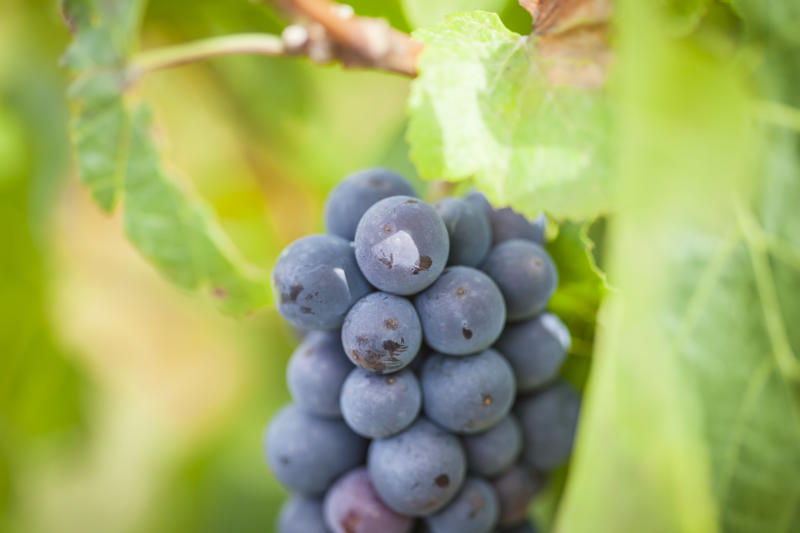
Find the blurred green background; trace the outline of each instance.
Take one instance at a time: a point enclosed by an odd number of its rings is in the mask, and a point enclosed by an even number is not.
[[[0,261],[0,532],[270,531],[283,493],[261,460],[261,431],[272,413],[288,399],[283,370],[296,339],[271,309],[237,322],[223,316],[204,298],[183,293],[161,278],[125,240],[119,213],[106,217],[92,202],[88,190],[77,182],[68,133],[67,82],[58,62],[70,39],[54,0],[4,0],[0,5],[0,215],[4,246]],[[321,204],[327,190],[347,172],[377,164],[393,167],[415,180],[403,138],[408,80],[396,76],[312,65],[304,61],[238,56],[151,75],[137,89],[154,107],[167,159],[215,210],[225,229],[251,262],[267,267],[283,245],[298,237],[321,229]],[[172,0],[149,3],[142,34],[142,48],[232,32],[279,31],[284,22],[265,6],[246,1]],[[442,16],[435,4],[418,2],[404,15],[397,2],[354,1],[357,13],[384,16],[405,31],[413,24],[437,22]],[[522,32],[531,20],[513,1],[464,1],[464,9],[480,7],[501,11],[507,25]]]

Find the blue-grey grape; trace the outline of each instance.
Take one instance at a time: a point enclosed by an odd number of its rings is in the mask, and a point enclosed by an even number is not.
[[[293,404],[283,408],[272,420],[265,433],[264,443],[266,460],[277,478],[286,486],[295,491],[311,495],[322,494],[337,477],[362,462],[366,446],[366,441],[354,433],[340,420],[315,417],[306,413]]]
[[[435,514],[426,518],[426,522],[431,533],[489,533],[497,522],[499,514],[499,501],[494,489],[490,484],[481,478],[469,477],[455,498],[444,508]]]
[[[446,505],[458,492],[465,478],[466,462],[464,452],[458,438],[444,431],[426,419],[420,418],[406,430],[386,439],[373,440],[369,448],[367,465],[371,481],[382,500],[390,507],[399,513],[411,516],[425,516],[434,513]]]
[[[565,359],[570,346],[570,334],[563,322],[555,314],[544,312],[527,321],[507,326],[495,346],[509,361],[515,373],[518,393],[529,392],[541,387],[556,378]]]
[[[436,280],[446,265],[449,251],[449,237],[443,220],[430,205],[420,200],[407,196],[393,196],[379,201],[366,211],[358,225],[355,237],[355,253],[358,264],[367,280],[379,289],[393,294],[410,295],[421,291]]]
[[[282,251],[273,270],[273,281],[278,309],[282,316],[295,326],[307,329],[328,330],[337,328],[342,324],[345,314],[356,301],[370,292],[371,288],[356,264],[353,247],[348,241],[334,235],[311,235],[295,241]]]
[[[504,297],[509,321],[519,321],[528,319],[545,309],[557,286],[558,277],[555,265],[547,252],[540,245],[521,239],[514,239],[501,243],[491,250],[481,268],[497,283]]]
[[[489,349],[479,354],[463,357],[455,357],[437,354],[428,358],[423,368],[421,381],[425,414],[433,421],[452,432],[466,434],[481,432],[493,426],[509,413],[515,397],[515,389],[513,372],[507,361],[495,350]]]
[[[422,396],[418,380],[412,371],[407,369],[388,375],[377,374],[358,368],[353,370],[347,378],[342,388],[340,401],[342,414],[349,427],[358,434],[370,438],[386,438],[405,429],[415,420],[421,408]]]
[[[327,332],[315,331],[308,334],[289,360],[287,368],[287,383],[295,403],[304,410],[317,416],[340,417],[339,400],[342,385],[353,367],[343,350],[339,332],[335,331]]]
[[[434,207],[443,220],[448,231],[450,244],[448,264],[455,265],[476,266],[484,259],[489,250],[491,243],[491,230],[487,216],[481,209],[460,198],[448,197],[435,203]]]
[[[294,495],[283,504],[278,518],[277,533],[330,533],[325,524],[323,515],[322,500],[298,494]]]
[[[577,391],[565,381],[558,381],[539,392],[521,399],[515,408],[515,412],[520,422],[524,439],[523,457],[528,464],[539,470],[551,470],[563,464],[571,454],[580,407],[580,397]]]
[[[337,480],[327,493],[324,502],[324,515],[327,526],[335,533],[409,533],[414,525],[414,519],[397,513],[385,505],[376,494],[368,475],[366,468],[361,467],[351,471]]]
[[[517,525],[524,521],[527,516],[529,506],[533,498],[541,489],[544,483],[544,478],[534,472],[526,465],[517,463],[499,477],[492,480],[492,484],[497,494],[500,506],[499,525],[504,527]]]
[[[522,433],[518,422],[514,416],[509,414],[488,430],[483,432],[464,436],[462,440],[465,449],[469,470],[485,477],[493,477],[501,473],[517,461],[522,450]]]
[[[490,217],[494,245],[513,239],[523,239],[531,241],[541,245],[544,243],[544,236],[547,220],[544,214],[540,214],[532,221],[528,220],[526,217],[510,208],[506,207],[507,208],[495,209]]]
[[[500,529],[497,533],[536,533],[539,531],[531,520],[527,520],[515,526]]]
[[[357,301],[348,313],[343,324],[341,338],[345,352],[354,364],[371,372],[384,373],[396,372],[409,364],[415,357],[422,343],[422,329],[416,310],[408,299],[383,292],[374,292]]]
[[[463,198],[474,207],[480,210],[485,214],[491,225],[491,217],[494,211],[492,206],[484,194],[477,191],[473,191]]]
[[[364,213],[378,201],[388,197],[401,195],[414,197],[416,195],[412,187],[402,176],[391,170],[384,168],[372,168],[350,174],[332,189],[327,199],[324,210],[325,225],[327,232],[344,238],[351,242],[354,238],[357,226]]]
[[[426,343],[437,351],[451,355],[462,355],[476,353],[489,347],[500,335],[505,324],[506,317],[504,300],[499,288],[485,273],[470,267],[454,266],[446,268],[439,279],[430,287],[416,296],[414,302],[420,318]]]

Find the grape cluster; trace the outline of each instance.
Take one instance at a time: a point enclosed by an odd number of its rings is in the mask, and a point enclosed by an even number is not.
[[[331,193],[324,208],[327,233],[298,239],[282,252],[272,273],[279,312],[295,327],[308,333],[289,361],[286,378],[294,403],[280,410],[265,431],[265,458],[277,478],[294,493],[284,506],[277,525],[280,533],[401,533],[413,531],[472,533],[535,531],[526,519],[530,501],[545,483],[548,473],[569,459],[581,400],[576,390],[557,378],[570,344],[570,334],[557,316],[545,310],[559,280],[556,267],[544,247],[545,216],[530,220],[508,208],[494,209],[482,194],[446,198],[432,205],[417,198],[411,186],[394,172],[379,167],[348,176]]]

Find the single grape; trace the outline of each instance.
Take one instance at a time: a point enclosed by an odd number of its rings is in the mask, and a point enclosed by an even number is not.
[[[367,210],[359,222],[355,237],[355,253],[358,264],[365,277],[380,290],[401,295],[411,295],[423,290],[437,279],[447,263],[449,247],[449,239],[445,225],[438,213],[426,202],[407,196],[393,196],[379,201]]]
[[[443,220],[448,231],[450,246],[448,264],[455,265],[476,266],[484,259],[489,250],[491,242],[491,229],[485,213],[479,208],[460,198],[448,197],[435,203],[434,207]]]
[[[544,236],[547,219],[545,215],[541,212],[533,221],[529,221],[526,217],[510,208],[506,207],[507,208],[495,209],[490,217],[490,220],[494,245],[513,239],[522,239],[531,241],[541,245],[544,244]]]
[[[488,430],[483,432],[464,436],[462,440],[465,449],[469,470],[483,476],[492,477],[498,475],[515,463],[519,457],[523,446],[521,429],[518,422],[514,416],[509,414]]]
[[[447,506],[435,514],[426,518],[426,522],[431,533],[490,533],[497,522],[499,514],[499,501],[494,489],[489,483],[480,478],[470,477],[465,482],[460,492]]]
[[[534,524],[530,519],[515,526],[498,530],[498,533],[536,533],[539,531]]]
[[[401,431],[407,427],[416,419],[421,407],[422,397],[420,386],[414,373],[408,369],[389,375],[381,375],[358,368],[353,370],[347,378],[342,389],[340,401],[342,411],[345,421],[352,430],[367,438],[386,438]]]
[[[401,515],[388,508],[378,497],[370,481],[366,468],[360,466],[338,479],[325,495],[324,510],[325,522],[334,533],[407,533],[412,530],[414,523],[414,518]]]
[[[514,410],[520,422],[524,439],[523,457],[527,463],[539,470],[552,470],[565,462],[571,454],[580,408],[580,397],[577,391],[565,381],[559,381],[533,395],[522,398]]]
[[[492,206],[484,194],[477,191],[473,191],[463,198],[464,200],[484,213],[489,221],[491,227],[491,220],[494,210]]]
[[[295,326],[306,329],[331,330],[341,326],[345,315],[353,303],[370,292],[371,288],[356,264],[353,248],[347,240],[331,235],[311,235],[295,241],[282,251],[273,270],[273,282],[279,313]]]
[[[277,533],[330,533],[325,524],[323,516],[322,500],[297,494],[288,499],[282,507],[278,518]]]
[[[524,521],[527,516],[529,506],[534,496],[540,491],[544,484],[544,478],[535,473],[526,465],[518,463],[492,482],[498,497],[500,506],[499,525],[504,527],[517,525]]]
[[[485,273],[470,267],[456,266],[446,268],[439,279],[430,287],[415,297],[414,302],[422,324],[425,342],[434,349],[442,353],[453,355],[465,355],[479,352],[489,347],[500,335],[505,324],[506,317],[504,300],[499,288]]]
[[[372,168],[353,173],[346,177],[332,189],[327,199],[324,209],[325,226],[328,233],[340,236],[351,242],[354,238],[357,226],[362,216],[373,204],[387,197],[402,195],[412,197],[416,196],[412,187],[402,176],[391,170],[384,168]]]
[[[291,404],[282,409],[272,420],[265,433],[264,443],[266,460],[278,479],[286,486],[295,491],[311,495],[322,494],[338,476],[354,467],[363,461],[366,442],[350,430],[343,421],[316,417],[306,413],[295,405]]]
[[[514,322],[528,319],[545,309],[556,288],[558,281],[557,270],[550,256],[541,246],[527,240],[515,239],[501,243],[491,250],[481,268],[497,283],[505,300],[508,320]]]
[[[327,417],[340,417],[339,400],[342,385],[353,367],[342,347],[339,331],[326,332],[314,331],[308,334],[290,358],[287,368],[287,383],[295,403],[301,408],[311,414]]]
[[[433,421],[452,432],[466,434],[481,432],[493,426],[509,413],[515,397],[515,389],[513,372],[507,361],[495,350],[489,349],[479,354],[463,357],[455,357],[438,354],[430,356],[423,367],[421,381],[425,414]]]
[[[419,318],[413,305],[405,298],[382,292],[376,292],[368,295],[357,302],[347,314],[342,328],[341,339],[345,352],[353,363],[372,372],[387,374],[402,369],[414,359],[422,343],[422,330]]]
[[[420,418],[406,430],[386,439],[373,440],[369,448],[367,465],[371,481],[382,500],[395,511],[410,516],[425,516],[434,513],[446,505],[459,490],[465,478],[466,462],[464,452],[458,438],[444,431],[426,419]]]
[[[515,373],[518,393],[529,392],[541,387],[556,378],[570,348],[570,334],[563,322],[555,315],[545,311],[526,322],[508,325],[495,346],[509,361]]]

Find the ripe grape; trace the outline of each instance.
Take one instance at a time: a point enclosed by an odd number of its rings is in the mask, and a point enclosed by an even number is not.
[[[497,245],[489,254],[481,268],[497,283],[505,300],[508,321],[519,321],[528,319],[544,310],[558,283],[558,275],[554,264],[548,253],[540,246],[532,242],[519,239],[513,239]]]
[[[461,490],[453,500],[444,508],[435,514],[426,518],[426,522],[431,533],[489,533],[497,522],[499,514],[499,503],[497,495],[492,485],[480,478],[470,477],[465,482]]]
[[[479,354],[463,357],[455,357],[438,354],[430,356],[423,367],[421,381],[425,414],[433,421],[452,432],[465,434],[481,432],[491,427],[507,415],[512,406],[515,395],[515,389],[513,372],[507,361],[495,350],[489,349]]]
[[[395,511],[410,516],[425,516],[434,513],[446,505],[459,490],[465,478],[466,462],[464,452],[458,438],[444,431],[426,419],[420,418],[406,430],[386,439],[373,440],[369,448],[367,465],[371,481],[382,500]]]
[[[442,218],[448,231],[450,246],[448,264],[455,265],[476,266],[484,259],[489,250],[491,242],[491,230],[487,216],[481,209],[460,198],[448,197],[433,204],[436,210]]]
[[[481,433],[466,435],[462,439],[467,457],[468,465],[471,471],[483,476],[492,477],[501,473],[515,463],[519,457],[523,446],[521,429],[518,422],[514,416],[509,414],[490,429]]]
[[[345,314],[356,301],[370,292],[371,288],[357,266],[353,248],[347,240],[331,235],[311,235],[295,241],[282,251],[273,270],[273,281],[278,309],[282,316],[295,326],[306,329],[329,330],[337,328],[342,324]]]
[[[422,343],[422,329],[416,310],[408,299],[382,292],[376,292],[368,295],[357,302],[347,314],[342,329],[341,339],[345,352],[354,364],[368,371],[387,374],[402,369],[414,359]]]
[[[515,372],[518,393],[529,392],[546,384],[556,378],[570,348],[570,334],[566,327],[555,314],[544,312],[525,322],[508,325],[495,345],[508,360]]]
[[[470,267],[455,266],[447,268],[433,285],[415,297],[414,302],[421,321],[426,343],[439,352],[454,355],[462,355],[476,353],[489,347],[501,334],[506,321],[505,304],[499,288],[485,273]]]
[[[388,197],[401,195],[414,197],[416,195],[412,187],[403,177],[391,170],[384,168],[372,168],[350,174],[332,189],[327,199],[324,210],[325,227],[328,233],[340,236],[349,241],[354,239],[357,226],[364,213],[374,204],[380,200]]]
[[[414,373],[408,369],[389,375],[382,375],[356,368],[348,376],[342,388],[340,402],[345,421],[352,430],[361,435],[370,438],[386,438],[405,429],[416,419],[421,407],[422,397],[420,386]]]
[[[328,417],[339,417],[341,413],[339,407],[339,398],[343,383],[353,367],[343,350],[338,331],[327,332],[315,331],[308,334],[289,360],[287,371],[287,383],[295,403],[301,408],[311,414]]]
[[[534,524],[530,519],[515,526],[498,530],[498,533],[537,533],[538,530]]]
[[[298,492],[314,495],[323,493],[338,476],[356,466],[363,461],[366,442],[350,430],[343,421],[315,417],[304,412],[295,405],[289,405],[281,410],[273,419],[266,431],[264,442],[266,459],[273,472],[282,484]]]
[[[366,468],[361,467],[351,471],[337,480],[327,493],[324,502],[324,510],[325,522],[334,533],[407,533],[411,531],[414,522],[412,518],[398,514],[386,506],[377,495],[370,481]]]
[[[378,289],[395,294],[408,295],[421,291],[435,281],[447,263],[449,248],[449,239],[445,225],[438,213],[426,202],[407,196],[393,196],[379,201],[367,210],[358,225],[355,237],[355,253],[358,264],[365,277]]]
[[[277,530],[278,533],[329,533],[324,521],[322,503],[320,499],[313,498],[297,494],[293,496],[285,502],[281,509],[278,519]]]
[[[529,221],[526,217],[510,208],[506,207],[507,208],[495,209],[490,217],[494,245],[513,239],[523,239],[531,241],[541,245],[544,243],[544,235],[547,220],[544,214],[539,214],[533,221]]]
[[[521,426],[524,438],[523,457],[528,464],[540,470],[551,470],[563,464],[571,454],[580,407],[580,397],[577,391],[565,381],[559,381],[539,392],[520,400],[515,410]]]
[[[513,466],[502,475],[491,482],[497,494],[500,506],[500,513],[498,521],[499,526],[513,526],[518,524],[526,518],[529,505],[532,499],[543,486],[544,478],[536,474],[526,465],[519,463]]]

